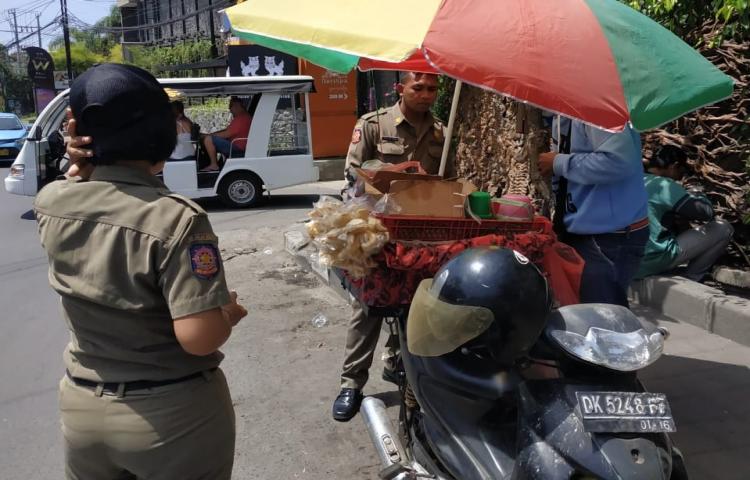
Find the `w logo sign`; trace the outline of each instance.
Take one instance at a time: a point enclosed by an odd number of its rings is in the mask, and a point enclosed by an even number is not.
[[[50,62],[45,60],[32,60],[32,63],[35,70],[41,70],[43,71],[48,69],[50,64]]]
[[[54,89],[54,81],[53,77],[54,71],[54,62],[48,52],[43,49],[36,47],[29,47],[25,49],[29,57],[27,68],[28,77],[33,81],[35,87],[41,88]]]

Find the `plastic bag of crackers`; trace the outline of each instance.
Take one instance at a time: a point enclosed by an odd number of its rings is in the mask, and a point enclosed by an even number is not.
[[[360,278],[366,275],[368,271],[377,265],[371,257],[380,252],[389,239],[388,232],[378,219],[370,215],[374,206],[367,200],[360,197],[346,203],[332,197],[322,196],[319,201],[313,204],[314,209],[307,215],[311,218],[307,225],[307,231],[314,244],[318,247],[321,263],[327,266],[337,267],[346,270],[352,278]]]

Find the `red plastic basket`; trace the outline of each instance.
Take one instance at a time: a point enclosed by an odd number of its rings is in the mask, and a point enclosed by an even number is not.
[[[379,215],[378,217],[387,229],[391,240],[447,241],[452,241],[492,234],[506,235],[516,233],[527,233],[531,232],[548,234],[552,232],[552,223],[545,217],[538,216],[529,222],[513,222],[493,220],[484,220],[480,223],[473,219],[441,217],[402,216],[393,215]]]

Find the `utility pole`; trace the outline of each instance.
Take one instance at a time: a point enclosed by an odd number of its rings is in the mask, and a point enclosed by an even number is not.
[[[37,28],[38,42],[38,47],[42,49],[42,43],[41,30],[40,23],[39,18],[40,20],[40,14],[37,14],[36,17]]]
[[[216,58],[218,55],[216,44],[215,28],[214,23],[214,14],[212,4],[212,0],[208,0],[209,8],[209,13],[210,35],[210,39],[211,43],[210,52],[212,58]]]
[[[66,57],[66,66],[68,77],[68,81],[72,82],[73,78],[71,61],[70,42],[68,19],[67,0],[60,0],[61,4],[61,17]]]
[[[187,38],[186,23],[185,14],[186,16],[185,1],[186,0],[180,0],[181,4],[182,27],[182,37],[183,41]]]
[[[167,8],[169,9],[169,13],[167,16],[167,20],[170,20],[169,25],[169,37],[174,43],[174,22],[170,21],[172,20],[172,0],[167,1]]]
[[[19,39],[16,11],[15,8],[11,10],[13,17],[14,29],[16,44],[17,71],[19,75],[22,73],[21,60],[21,47]]]

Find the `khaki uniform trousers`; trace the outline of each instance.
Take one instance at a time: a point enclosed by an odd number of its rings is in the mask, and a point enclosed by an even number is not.
[[[235,416],[229,391],[223,371],[217,369],[202,376],[179,383],[125,393],[122,397],[105,393],[98,397],[94,389],[76,385],[66,376],[60,382],[60,408],[65,447],[66,475],[67,480],[199,480],[230,480],[233,465],[235,438]]]
[[[352,314],[348,328],[344,360],[341,378],[341,388],[349,388],[362,389],[368,380],[369,375],[368,371],[371,366],[383,323],[383,318],[374,316],[366,316],[359,302],[355,300],[352,304]],[[390,334],[386,344],[386,350],[383,357],[386,362],[397,355],[399,350],[399,340],[397,335]]]

